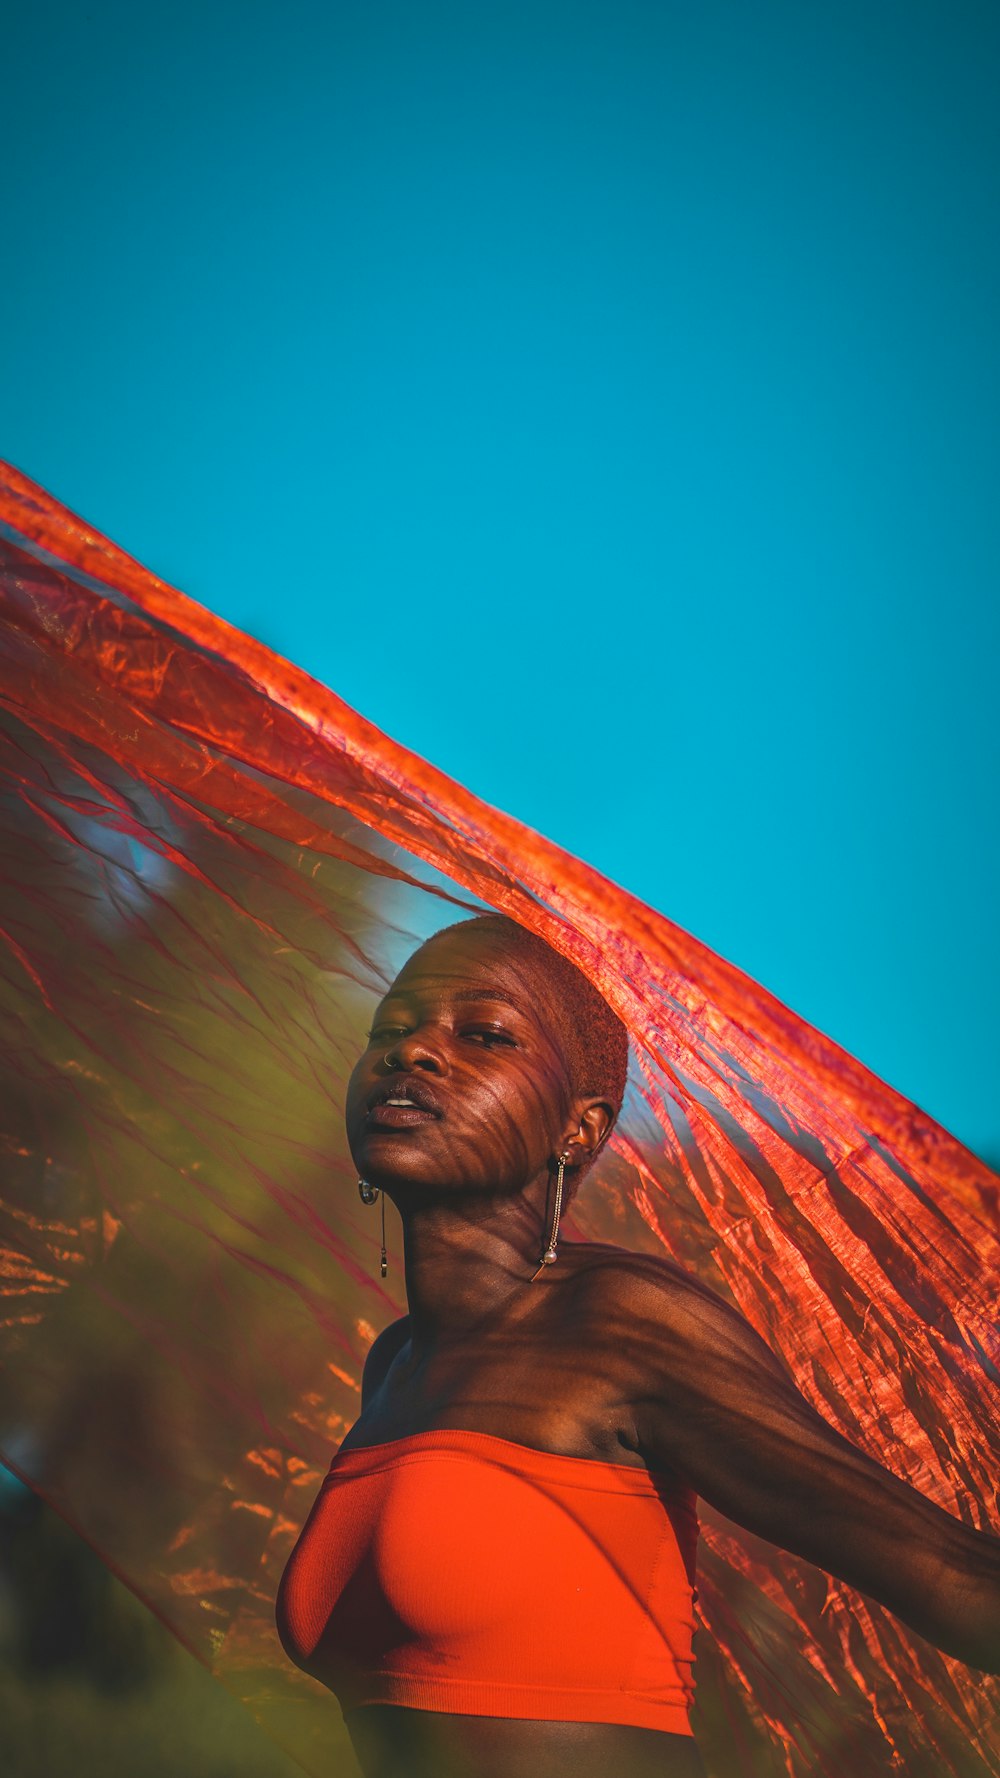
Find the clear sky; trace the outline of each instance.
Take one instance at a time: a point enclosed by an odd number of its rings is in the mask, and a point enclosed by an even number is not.
[[[691,4],[533,0],[64,4],[35,0],[4,22],[4,272],[0,285],[0,451],[147,564],[311,671],[392,735],[627,886],[755,976],[982,1152],[1000,1164],[997,763],[1000,9],[990,3]]]

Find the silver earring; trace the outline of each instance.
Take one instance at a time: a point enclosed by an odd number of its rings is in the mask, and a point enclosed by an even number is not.
[[[380,1188],[372,1185],[360,1177],[358,1183],[358,1188],[361,1199],[367,1205],[373,1205],[380,1196]],[[382,1194],[381,1215],[381,1241],[380,1274],[383,1279],[387,1276],[387,1257],[385,1231],[385,1200]]]
[[[564,1173],[568,1160],[568,1154],[564,1152],[559,1155],[557,1163],[557,1174],[553,1220],[549,1240],[538,1267],[529,1281],[534,1281],[545,1266],[555,1263],[557,1256],[557,1243],[563,1188]]]

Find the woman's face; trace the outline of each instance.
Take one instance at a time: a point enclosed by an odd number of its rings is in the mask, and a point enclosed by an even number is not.
[[[403,1201],[472,1190],[488,1195],[518,1193],[545,1168],[562,1141],[573,1096],[569,1068],[558,1039],[558,1014],[544,972],[506,951],[499,936],[478,931],[470,924],[426,943],[409,961],[378,1008],[367,1048],[352,1073],[346,1103],[347,1133],[352,1156],[361,1176]]]

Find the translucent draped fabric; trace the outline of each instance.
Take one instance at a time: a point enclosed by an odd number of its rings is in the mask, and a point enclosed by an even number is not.
[[[629,1025],[631,1084],[613,1146],[575,1204],[570,1233],[673,1256],[738,1306],[787,1364],[810,1402],[860,1447],[971,1525],[999,1526],[998,1178],[940,1127],[746,977],[648,907],[395,744],[314,680],[154,577],[11,468],[0,477],[2,787],[0,1321],[0,1456],[68,1521],[314,1778],[353,1769],[336,1701],[283,1657],[272,1620],[277,1580],[342,1433],[358,1414],[358,1378],[372,1336],[401,1309],[397,1229],[390,1223],[390,1277],[379,1281],[377,1216],[360,1205],[341,1127],[344,1086],[375,1000],[416,942],[466,909],[502,908],[579,963]],[[695,1728],[712,1778],[863,1774],[975,1778],[998,1772],[999,1684],[938,1653],[869,1601],[703,1508]],[[649,810],[685,843],[682,813],[673,802]],[[947,1018],[947,982],[927,983]]]

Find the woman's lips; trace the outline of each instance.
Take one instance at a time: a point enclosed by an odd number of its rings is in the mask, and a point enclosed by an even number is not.
[[[415,1105],[392,1104],[384,1101],[377,1104],[368,1112],[366,1121],[369,1128],[403,1129],[438,1120],[438,1113]]]
[[[397,1075],[376,1085],[368,1096],[366,1124],[369,1129],[407,1129],[438,1118],[443,1114],[432,1086],[415,1073]]]

